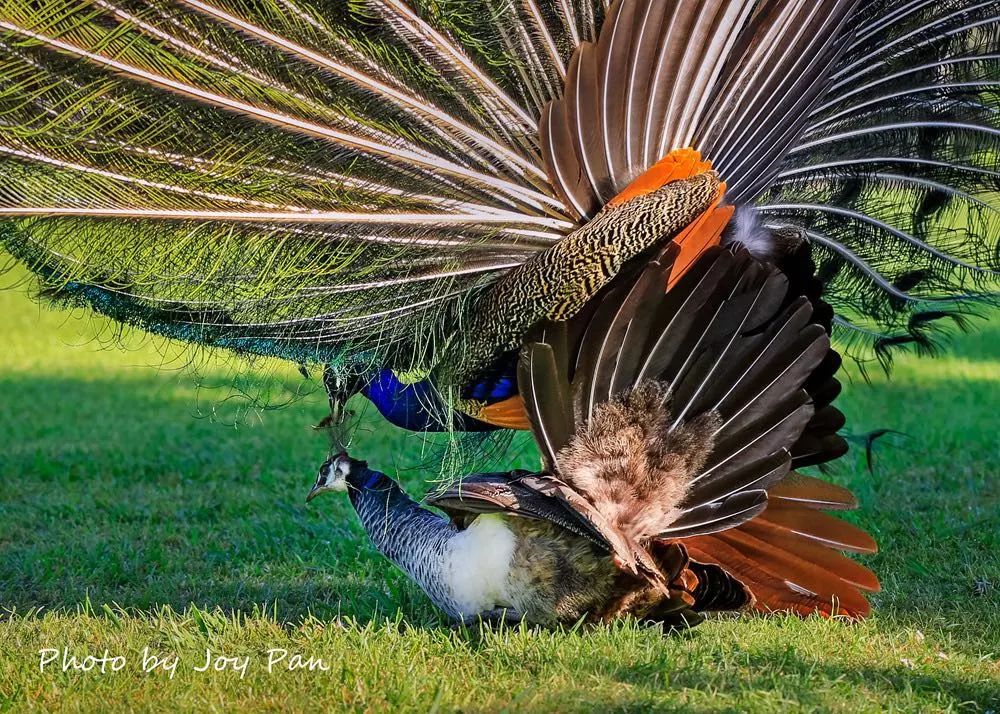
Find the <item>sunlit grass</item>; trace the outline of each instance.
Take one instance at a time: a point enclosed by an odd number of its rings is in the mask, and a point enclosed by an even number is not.
[[[293,369],[260,364],[272,403],[299,397],[283,410],[255,410],[231,396],[231,370],[224,364],[199,362],[200,389],[175,350],[165,362],[152,344],[111,351],[92,340],[94,325],[41,310],[17,292],[0,292],[0,605],[7,609],[0,627],[0,707],[54,709],[274,709],[550,710],[837,711],[982,711],[1000,709],[1000,483],[996,412],[1000,391],[1000,324],[956,341],[948,356],[932,361],[899,358],[891,383],[875,372],[871,387],[855,378],[840,401],[853,436],[884,428],[899,431],[875,442],[875,472],[868,473],[861,447],[830,477],[856,490],[863,507],[852,518],[877,536],[883,552],[867,559],[886,587],[874,599],[876,615],[862,624],[788,618],[716,620],[687,633],[666,636],[630,623],[565,632],[522,630],[453,632],[420,591],[372,551],[345,500],[329,497],[308,507],[302,501],[328,445],[311,427],[324,414],[324,398]],[[400,470],[412,491],[422,489],[419,464],[435,458],[419,439],[368,420],[351,449],[387,471]],[[129,663],[119,674],[39,671],[39,648],[66,646],[77,654],[124,654]],[[270,647],[324,658],[331,671],[264,671]],[[192,671],[204,661],[206,648],[218,654],[252,657],[246,674]],[[182,657],[174,679],[138,668],[144,647]]]

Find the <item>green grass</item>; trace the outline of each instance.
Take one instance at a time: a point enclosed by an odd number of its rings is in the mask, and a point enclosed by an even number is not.
[[[345,500],[327,496],[307,508],[302,502],[327,445],[309,426],[324,416],[323,398],[292,369],[266,381],[274,401],[312,390],[285,410],[241,411],[223,386],[230,381],[223,366],[203,364],[201,389],[174,358],[158,371],[159,353],[149,344],[120,352],[92,340],[93,324],[40,310],[19,292],[0,293],[0,709],[288,710],[293,709],[527,710],[842,711],[1000,711],[1000,488],[996,410],[1000,393],[1000,323],[956,342],[948,357],[932,361],[899,360],[891,383],[876,374],[873,385],[850,383],[841,402],[854,434],[887,427],[906,433],[877,441],[875,474],[868,473],[859,450],[832,477],[858,493],[863,508],[851,517],[877,536],[883,552],[865,561],[881,575],[885,590],[874,597],[876,614],[865,623],[754,617],[710,621],[690,632],[668,635],[630,623],[557,632],[524,629],[453,632],[419,591],[371,549]],[[420,489],[419,463],[434,458],[419,439],[368,421],[352,451],[386,470],[401,469],[411,489]],[[67,647],[79,657],[104,651],[128,657],[120,673],[63,672],[53,665],[40,673],[38,649]],[[266,672],[267,649],[279,648],[325,659],[330,671]],[[206,651],[252,657],[247,674],[195,671]],[[139,670],[145,649],[182,658],[175,677]]]

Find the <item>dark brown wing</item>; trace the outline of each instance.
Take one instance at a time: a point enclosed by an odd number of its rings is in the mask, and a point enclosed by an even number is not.
[[[618,285],[600,298],[593,314],[589,316],[579,344],[574,366],[572,386],[574,418],[577,427],[591,420],[596,405],[608,401],[624,390],[635,385],[644,352],[643,348],[653,320],[660,314],[656,307],[662,302],[669,274],[680,251],[678,245],[670,244],[630,282],[620,281]]]
[[[791,610],[804,614],[818,612],[827,615],[865,616],[871,608],[861,592],[879,590],[879,581],[870,570],[838,552],[871,553],[877,548],[869,534],[846,522],[820,511],[854,509],[858,502],[848,490],[814,477],[793,473],[767,487],[768,506],[760,515],[721,534],[684,538],[693,561],[717,564],[745,583],[755,595],[755,607],[763,611]],[[837,353],[828,348],[802,385],[814,412],[789,450],[792,468],[829,462],[847,451],[847,444],[838,434],[845,417],[831,404],[841,388],[834,376],[842,361]],[[823,300],[807,243],[791,248],[778,262],[790,285],[784,308],[804,314],[811,309],[810,330],[820,326],[828,333],[833,313]],[[743,388],[729,395],[728,405],[745,401],[750,390]],[[762,384],[756,379],[746,384]]]
[[[427,497],[427,503],[444,511],[454,519],[486,513],[499,513],[551,522],[593,542],[603,548],[610,550],[610,545],[607,540],[585,517],[551,492],[544,492],[534,485],[538,478],[523,472],[473,474],[454,482],[443,491]]]
[[[518,379],[519,389],[533,434],[541,451],[545,470],[552,472],[555,462],[555,455],[569,442],[574,430],[568,378],[568,354],[565,323],[551,323],[544,326],[535,340],[527,343],[521,352],[518,365]]]
[[[840,389],[834,376],[841,360],[830,348],[828,333],[830,314],[818,296],[807,246],[793,247],[781,267],[760,263],[742,249],[711,248],[669,292],[662,292],[663,265],[653,264],[627,287],[608,291],[589,318],[575,364],[572,387],[576,431],[586,426],[596,406],[647,379],[671,385],[670,420],[678,428],[711,413],[717,419],[710,452],[679,505],[680,513],[658,537],[665,542],[689,545],[693,562],[717,566],[752,589],[758,608],[861,615],[869,609],[861,591],[877,589],[877,580],[869,571],[836,551],[871,552],[875,545],[866,533],[818,510],[853,506],[851,494],[817,479],[790,474],[793,466],[822,463],[839,457],[847,445],[837,433],[844,416],[830,404]],[[728,600],[702,583],[701,596],[717,605]],[[655,498],[643,498],[634,508],[664,508]],[[584,491],[575,492],[591,510],[595,505]]]

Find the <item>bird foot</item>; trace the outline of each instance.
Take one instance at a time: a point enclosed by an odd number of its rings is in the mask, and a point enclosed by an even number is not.
[[[456,631],[467,629],[478,621],[482,626],[490,629],[494,629],[504,625],[518,625],[523,621],[524,615],[516,611],[504,608],[499,608],[482,612],[470,618],[460,618],[453,621],[451,628]]]

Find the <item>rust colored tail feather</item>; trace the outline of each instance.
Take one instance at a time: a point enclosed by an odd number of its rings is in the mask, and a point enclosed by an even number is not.
[[[754,608],[762,612],[791,611],[804,615],[816,612],[828,616],[865,617],[870,611],[870,606],[861,591],[879,592],[879,580],[868,568],[841,554],[841,549],[870,554],[877,550],[874,540],[865,531],[817,509],[853,509],[857,501],[846,489],[812,477],[794,474],[768,491],[769,506],[762,514],[742,525],[724,533],[690,539],[684,542],[693,561],[718,565],[744,583],[755,597]]]

